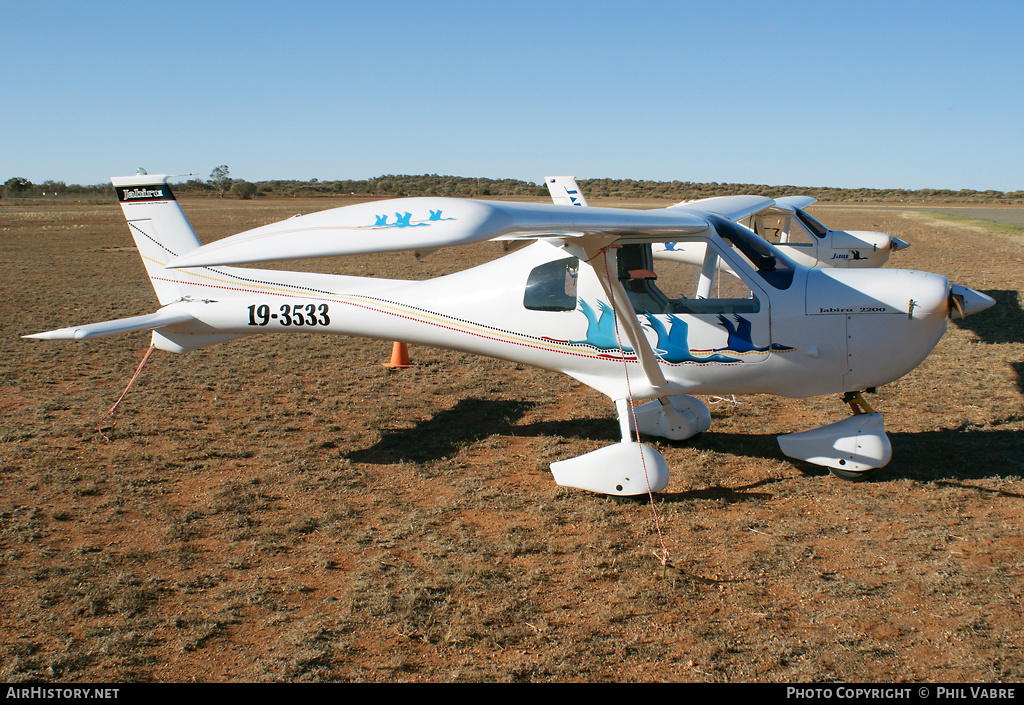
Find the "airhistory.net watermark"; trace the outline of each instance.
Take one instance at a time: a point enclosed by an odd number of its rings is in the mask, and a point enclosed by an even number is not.
[[[36,686],[32,687],[19,687],[9,686],[6,691],[5,698],[44,699],[117,699],[120,688],[65,688],[43,687]]]

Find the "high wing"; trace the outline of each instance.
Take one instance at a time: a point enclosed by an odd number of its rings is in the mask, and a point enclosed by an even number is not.
[[[680,209],[702,212],[714,213],[734,222],[738,221],[772,207],[776,201],[770,198],[753,195],[736,195],[734,196],[723,196],[680,202],[665,210]]]
[[[496,240],[597,237],[602,246],[615,243],[675,241],[708,231],[708,223],[698,213],[683,209],[636,210],[611,208],[582,208],[560,205],[481,201],[464,199],[423,197],[389,200],[353,205],[301,216],[241,233],[209,244],[187,253],[167,264],[171,268],[223,265],[409,250],[422,250]]]
[[[771,210],[773,211],[778,210],[784,212],[792,213],[797,209],[803,209],[817,201],[817,199],[809,196],[790,196],[775,198],[775,206]]]
[[[26,338],[54,340],[55,339],[82,340],[109,335],[147,330],[183,323],[194,320],[195,316],[187,312],[162,310],[151,314],[70,327],[22,336]]]
[[[494,240],[559,238],[582,250],[584,260],[591,262],[622,327],[652,388],[669,393],[669,386],[620,281],[613,275],[607,247],[618,243],[676,241],[709,231],[709,224],[700,214],[682,209],[638,210],[480,201],[448,198],[414,198],[381,201],[342,207],[303,216],[251,230],[199,248],[172,261],[168,267],[181,268],[393,251],[428,249]]]

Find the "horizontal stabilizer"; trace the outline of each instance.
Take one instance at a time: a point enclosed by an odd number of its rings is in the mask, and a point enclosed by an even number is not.
[[[676,241],[706,231],[709,224],[698,214],[669,209],[647,211],[611,208],[583,208],[561,205],[482,201],[439,197],[420,197],[363,203],[296,217],[214,242],[182,255],[167,265],[172,268],[222,265],[409,250],[425,250],[496,240],[550,238],[576,238],[598,235],[624,242]]]
[[[40,333],[22,336],[25,338],[55,340],[83,340],[92,338],[124,333],[153,329],[186,322],[195,319],[192,314],[182,311],[175,312],[162,310],[156,313],[102,322],[64,328]]]

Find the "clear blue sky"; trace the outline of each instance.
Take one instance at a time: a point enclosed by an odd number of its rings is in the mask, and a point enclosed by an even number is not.
[[[0,0],[0,182],[12,176],[91,184],[144,167],[152,173],[196,173],[205,179],[216,165],[227,164],[235,178],[337,179],[429,173],[539,180],[545,175],[855,187],[1024,190],[1024,2],[750,2],[456,1],[262,2],[23,2]]]

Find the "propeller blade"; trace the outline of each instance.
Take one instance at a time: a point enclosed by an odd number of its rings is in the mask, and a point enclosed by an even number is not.
[[[964,298],[962,295],[950,293],[949,299],[950,303],[950,317],[953,318],[952,313],[952,308],[955,307],[959,313],[959,318],[963,319],[966,315],[963,307]]]

